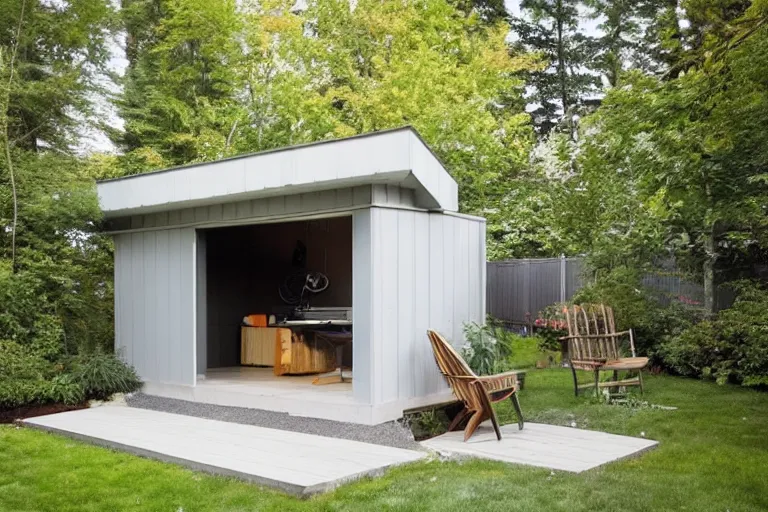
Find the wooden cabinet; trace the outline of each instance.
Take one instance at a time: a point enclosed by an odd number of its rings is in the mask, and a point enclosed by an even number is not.
[[[274,367],[274,375],[281,375],[291,374],[295,375],[321,373],[332,371],[336,369],[336,353],[333,345],[325,341],[316,339],[313,331],[306,331],[294,330],[287,328],[241,326],[241,365],[248,366],[267,366]]]
[[[256,366],[274,366],[276,360],[275,351],[278,343],[279,331],[287,331],[290,337],[290,330],[274,328],[241,326],[241,365]]]
[[[279,329],[283,331],[288,331],[291,335],[283,335],[279,337],[280,348],[276,355],[274,375],[323,373],[336,370],[336,361],[335,348],[329,344],[317,339],[312,331],[304,332],[292,332],[288,329]]]

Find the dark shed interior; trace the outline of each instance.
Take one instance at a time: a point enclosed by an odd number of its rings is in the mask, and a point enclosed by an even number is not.
[[[352,217],[346,216],[325,219],[210,229],[199,232],[205,238],[206,256],[205,269],[206,281],[205,285],[207,330],[207,368],[238,366],[240,361],[240,327],[243,316],[254,313],[277,314],[287,313],[290,308],[281,300],[278,290],[284,279],[295,269],[294,252],[299,241],[306,247],[306,269],[325,273],[330,283],[326,290],[312,297],[310,305],[316,307],[352,307]]]

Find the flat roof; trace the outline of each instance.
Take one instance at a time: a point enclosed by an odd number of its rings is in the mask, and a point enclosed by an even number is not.
[[[273,196],[288,195],[371,184],[395,185],[414,190],[419,207],[449,211],[458,211],[458,186],[415,129],[408,127],[363,134],[347,138],[327,140],[237,156],[211,162],[200,163],[96,182],[100,208],[108,218]]]

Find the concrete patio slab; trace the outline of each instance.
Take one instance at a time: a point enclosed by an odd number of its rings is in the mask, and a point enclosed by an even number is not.
[[[503,440],[498,441],[490,424],[481,426],[467,443],[463,442],[463,431],[450,432],[422,442],[423,446],[449,456],[475,457],[511,463],[515,463],[578,473],[618,460],[637,455],[656,446],[659,442],[651,440],[558,426],[526,422],[524,430],[520,431],[516,424],[501,427]]]
[[[192,469],[238,478],[277,488],[295,495],[305,496],[332,489],[343,483],[380,474],[388,467],[418,460],[427,454],[420,452],[347,440],[226,422],[121,406],[103,406],[27,419],[25,425],[146,457],[179,464]]]

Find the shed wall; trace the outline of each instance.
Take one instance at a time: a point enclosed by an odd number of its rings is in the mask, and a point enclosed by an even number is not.
[[[371,361],[370,383],[373,404],[378,404],[432,395],[444,391],[447,387],[437,369],[426,334],[428,327],[441,331],[458,349],[463,343],[463,325],[467,322],[483,322],[485,315],[485,222],[481,219],[416,211],[372,208],[370,212],[371,228],[371,274],[376,277],[371,280]]]
[[[116,351],[125,361],[134,366],[143,381],[189,385],[195,385],[195,326],[196,322],[195,299],[195,266],[196,234],[194,228],[185,228],[137,233],[118,234],[114,237],[115,249],[115,301]]]
[[[311,215],[326,215],[374,205],[381,205],[412,208],[416,206],[415,190],[392,185],[376,184],[306,193],[247,200],[189,208],[115,218],[109,221],[109,229],[113,231],[140,230],[154,230],[172,227],[210,227],[277,220],[288,220],[292,217]]]

